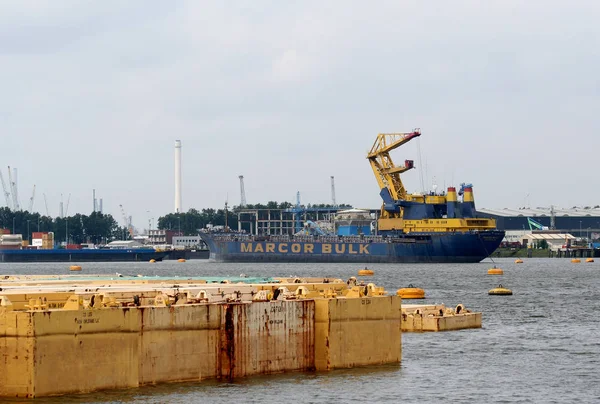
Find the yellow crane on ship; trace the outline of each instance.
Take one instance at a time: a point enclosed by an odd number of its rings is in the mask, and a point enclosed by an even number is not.
[[[471,210],[462,211],[457,199],[456,189],[452,187],[448,188],[448,194],[409,194],[401,180],[400,174],[414,168],[414,160],[405,160],[404,166],[395,166],[389,152],[422,135],[420,129],[415,129],[411,132],[403,133],[379,133],[367,156],[379,186],[383,203],[378,221],[378,231],[395,231],[407,233],[414,232],[445,232],[496,229],[495,219],[471,217],[470,212],[474,215],[475,211],[472,189],[470,184],[461,190],[463,197],[463,204],[467,204]],[[408,215],[404,212],[409,209],[420,214]]]

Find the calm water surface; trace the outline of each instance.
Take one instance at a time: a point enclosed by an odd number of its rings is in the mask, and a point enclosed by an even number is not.
[[[522,264],[514,264],[513,260],[495,259],[504,272],[502,276],[487,275],[491,262],[476,264],[372,264],[375,276],[366,278],[392,292],[411,283],[427,290],[426,303],[443,303],[452,307],[461,302],[474,311],[483,311],[483,328],[441,333],[403,334],[402,364],[320,373],[295,373],[247,378],[231,383],[213,381],[163,385],[39,400],[35,401],[58,403],[92,402],[177,403],[267,403],[392,402],[415,403],[440,402],[463,403],[571,403],[600,403],[600,262],[573,264],[567,259],[528,259]],[[198,260],[185,262],[139,263],[84,263],[82,273],[120,273],[128,275],[237,276],[242,273],[252,276],[331,276],[346,279],[363,267],[346,264],[224,264]],[[42,274],[69,273],[68,264],[0,264],[0,274]],[[488,296],[487,291],[500,283],[513,290],[514,296]]]

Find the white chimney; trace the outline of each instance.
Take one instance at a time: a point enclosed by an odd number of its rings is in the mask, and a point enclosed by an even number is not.
[[[176,139],[175,144],[175,212],[179,214],[182,210],[182,196],[181,189],[182,185],[181,162],[181,141]]]

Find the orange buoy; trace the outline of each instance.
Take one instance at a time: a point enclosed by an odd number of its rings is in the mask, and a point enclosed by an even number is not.
[[[422,288],[418,288],[409,283],[408,287],[399,289],[397,291],[397,296],[399,296],[403,299],[421,299],[425,298],[425,292]]]
[[[178,262],[186,262],[186,260],[182,258],[178,259]]]
[[[154,259],[150,259],[149,261],[150,263],[154,263],[157,261]]]
[[[580,263],[581,261],[580,259],[576,258],[575,258],[570,261],[573,263]]]
[[[82,269],[82,267],[78,265],[73,265],[69,267],[70,271],[81,271]]]
[[[495,267],[492,268],[488,270],[488,274],[493,275],[503,275],[503,270],[499,268]]]
[[[515,260],[515,263],[519,264],[520,263],[524,263],[522,262],[524,261],[519,258]]]
[[[586,261],[587,263],[591,263],[595,261],[594,260],[593,258],[587,258]]]
[[[374,271],[366,268],[358,271],[358,275],[361,276],[367,276],[374,275]]]

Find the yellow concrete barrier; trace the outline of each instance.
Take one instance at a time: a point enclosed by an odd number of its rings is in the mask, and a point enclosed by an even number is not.
[[[49,310],[45,305],[54,298],[22,294],[18,299],[26,311],[15,310],[7,296],[0,296],[0,359],[0,396],[27,398],[87,392],[103,389],[127,388],[163,382],[197,381],[209,378],[233,379],[250,375],[290,371],[321,370],[399,362],[401,358],[401,322],[400,297],[382,296],[354,298],[297,299],[297,290],[286,292],[286,300],[221,303],[188,303],[187,297],[176,300],[166,294],[134,296],[132,306],[125,307],[124,295],[131,301],[130,291],[117,292],[113,295],[75,294],[68,297],[62,309]],[[374,285],[366,288],[368,293],[381,293]],[[217,285],[224,288],[244,288],[237,285]],[[300,294],[310,290],[300,289]]]
[[[381,296],[350,299],[315,299],[316,308],[315,317],[315,369],[321,370],[390,363],[399,363],[401,359],[401,298],[397,296]]]

